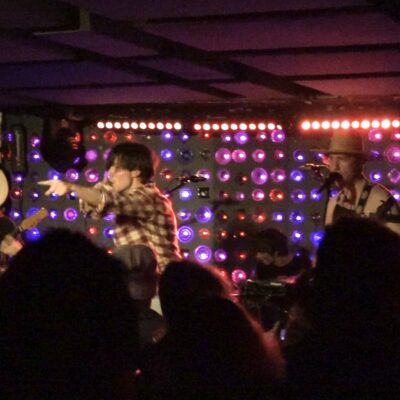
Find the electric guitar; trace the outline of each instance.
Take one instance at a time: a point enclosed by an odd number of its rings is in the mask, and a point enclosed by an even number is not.
[[[15,238],[17,235],[25,230],[31,229],[35,227],[44,219],[48,216],[48,211],[44,208],[42,208],[30,216],[24,219],[19,225],[15,226],[15,223],[9,218],[5,216],[0,216],[0,244],[6,235],[10,235]],[[6,263],[6,255],[0,252],[0,271],[5,267]]]

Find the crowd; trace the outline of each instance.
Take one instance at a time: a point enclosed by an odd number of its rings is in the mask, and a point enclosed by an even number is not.
[[[287,336],[283,341],[272,330],[268,330],[243,306],[237,289],[220,269],[186,260],[172,260],[159,275],[155,254],[146,246],[133,246],[119,249],[112,257],[81,234],[59,229],[51,231],[38,240],[27,245],[14,256],[0,280],[0,399],[155,399],[191,398],[220,399],[338,399],[394,398],[399,394],[400,360],[400,237],[378,221],[355,217],[344,217],[328,227],[318,250],[316,263],[301,292],[308,299],[296,298],[286,320]],[[150,301],[158,289],[163,316],[150,309]],[[301,336],[292,326],[302,326]],[[293,311],[300,305],[302,312],[300,316]]]

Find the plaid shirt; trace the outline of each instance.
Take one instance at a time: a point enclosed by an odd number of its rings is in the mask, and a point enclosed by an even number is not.
[[[161,271],[163,270],[168,262],[172,260],[181,258],[176,233],[177,227],[175,215],[170,200],[161,193],[154,183],[148,183],[136,188],[132,188],[123,193],[116,193],[109,184],[102,182],[95,185],[95,188],[99,189],[101,193],[101,200],[98,206],[94,207],[85,202],[80,199],[80,205],[82,211],[97,219],[111,213],[115,213],[115,219],[114,242],[116,246],[128,244],[144,244],[149,246],[155,251]]]

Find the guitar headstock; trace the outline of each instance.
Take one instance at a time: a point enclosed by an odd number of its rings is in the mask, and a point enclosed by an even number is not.
[[[44,208],[40,208],[37,212],[30,216],[26,218],[20,223],[19,228],[21,231],[29,229],[36,227],[39,223],[40,222],[48,216],[48,211]]]

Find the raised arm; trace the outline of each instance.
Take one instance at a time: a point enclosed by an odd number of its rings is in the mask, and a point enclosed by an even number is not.
[[[38,184],[44,186],[48,186],[48,190],[44,194],[48,196],[54,193],[59,196],[62,196],[69,192],[74,192],[78,198],[86,202],[95,207],[98,206],[101,200],[101,191],[98,189],[90,187],[87,187],[73,183],[67,182],[60,180],[47,180],[45,181],[39,181]]]

